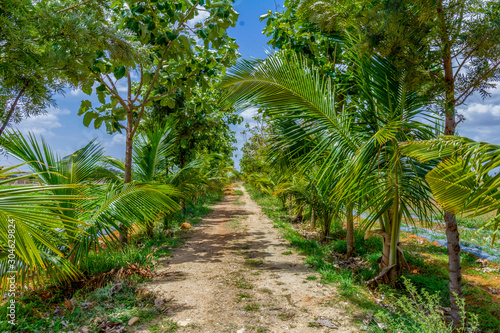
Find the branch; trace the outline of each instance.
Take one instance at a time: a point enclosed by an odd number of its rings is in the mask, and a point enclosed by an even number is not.
[[[89,67],[90,72],[104,85],[105,85],[106,89],[118,99],[120,104],[127,110],[128,108],[127,104],[124,101],[118,93],[113,91],[113,89],[102,79],[100,75],[95,72],[91,69]]]
[[[136,96],[135,97],[131,102],[131,106],[132,105],[136,102],[140,95],[142,89],[143,81],[143,67],[141,62],[140,65],[140,81]]]
[[[60,13],[74,9],[78,7],[89,3],[93,1],[92,0],[88,0],[83,2],[70,7],[65,8],[56,12],[57,14]]]
[[[495,65],[491,67],[491,69],[481,76],[471,84],[464,91],[459,97],[455,99],[457,103],[465,96],[464,100],[474,92],[476,87],[479,83],[479,82],[488,78],[494,70],[495,71],[500,65],[500,59]],[[462,102],[459,103],[463,103],[463,100]]]
[[[132,85],[130,72],[130,68],[128,67],[126,67],[127,75],[127,85],[128,83],[127,91],[127,98],[130,106],[131,103],[132,97],[131,89],[132,89],[131,85]]]
[[[458,76],[461,69],[467,61],[468,59],[472,57],[473,53],[482,45],[487,38],[488,37],[485,37],[473,48],[463,60],[459,66],[456,71],[453,79],[456,80],[457,76]]]
[[[107,78],[110,82],[116,94],[118,94],[117,88],[116,87],[112,80],[108,74],[105,74]]]
[[[8,124],[11,118],[19,100],[24,93],[27,87],[25,85],[19,92],[11,106],[8,114],[1,128],[0,129],[0,137]]]

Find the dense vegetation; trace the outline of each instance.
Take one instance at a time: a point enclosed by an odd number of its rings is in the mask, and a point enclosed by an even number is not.
[[[481,291],[462,280],[462,272],[475,267],[474,257],[461,253],[460,234],[471,246],[482,245],[473,238],[486,238],[492,248],[497,247],[500,228],[500,146],[454,135],[458,124],[464,120],[456,111],[474,92],[486,98],[500,76],[500,5],[497,1],[355,0],[344,1],[286,0],[284,10],[266,13],[264,33],[275,50],[265,60],[238,60],[237,43],[227,32],[239,19],[231,1],[45,0],[5,0],[0,6],[0,122],[0,144],[3,152],[19,160],[21,165],[0,169],[0,290],[3,294],[11,285],[11,271],[16,271],[15,288],[23,293],[20,331],[38,330],[49,325],[40,313],[44,301],[55,303],[73,296],[84,300],[112,302],[102,295],[112,293],[105,280],[124,267],[152,277],[152,246],[161,248],[155,256],[165,255],[178,241],[175,231],[181,221],[207,211],[204,202],[218,197],[222,189],[239,177],[232,160],[236,138],[230,127],[243,121],[237,113],[250,107],[257,109],[257,127],[249,127],[240,167],[254,197],[274,205],[277,222],[285,228],[286,236],[306,254],[310,264],[321,271],[324,281],[340,281],[343,293],[363,292],[360,283],[408,297],[420,297],[413,284],[440,294],[426,297],[429,313],[448,306],[453,330],[464,332],[476,321],[467,322],[464,307],[479,315],[481,330],[499,332],[498,310],[470,295]],[[67,156],[59,156],[42,138],[7,127],[27,117],[43,113],[54,104],[54,95],[76,88],[98,101],[82,100],[78,111],[84,125],[124,134],[125,152],[123,161],[106,155],[103,144],[94,140]],[[424,251],[437,252],[446,265],[433,268],[410,253],[422,249],[409,242],[408,227],[435,228],[436,219],[443,219],[448,252],[429,246]],[[156,314],[147,297],[134,304],[138,292],[133,281],[140,273],[128,276],[123,300],[132,312],[142,311],[143,316]],[[52,322],[53,330],[76,327],[104,309],[97,307],[91,313],[70,304],[72,325]],[[380,316],[393,331],[409,325],[429,325],[410,315],[410,308],[399,318]],[[333,266],[329,260],[341,252],[345,262],[359,258],[369,263],[354,272]],[[305,239],[283,221],[286,210],[289,222],[308,224],[316,240]],[[39,185],[11,186],[13,180],[34,179]],[[448,323],[438,315],[432,318],[449,330]],[[89,287],[86,282],[102,278],[102,282]],[[398,294],[397,288],[406,288],[409,294]],[[27,174],[18,173],[18,166],[29,170]],[[8,311],[5,303],[0,314]]]

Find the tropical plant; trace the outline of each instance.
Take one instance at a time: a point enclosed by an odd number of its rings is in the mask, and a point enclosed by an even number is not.
[[[116,245],[117,238],[114,233],[122,225],[129,227],[136,225],[147,226],[167,212],[176,210],[180,206],[171,198],[179,194],[177,190],[170,186],[157,187],[153,185],[138,182],[123,184],[118,176],[106,168],[106,159],[103,155],[103,149],[94,140],[71,155],[62,158],[58,157],[42,139],[41,143],[30,133],[26,139],[19,131],[7,131],[1,145],[9,154],[25,163],[49,192],[44,193],[48,200],[67,197],[73,200],[59,202],[50,209],[62,217],[58,225],[50,230],[52,237],[56,239],[57,252],[52,255],[58,259],[61,265],[67,261],[74,265],[73,269],[75,272],[91,250],[99,250],[102,240],[109,246]],[[41,237],[36,229],[32,229],[29,237],[36,239]],[[26,266],[27,270],[33,271],[33,267]],[[29,247],[25,247],[26,251],[32,251]]]
[[[393,283],[400,270],[403,257],[399,242],[400,227],[405,216],[411,222],[414,215],[425,219],[434,208],[424,176],[428,167],[402,155],[398,147],[398,142],[419,139],[431,139],[434,135],[433,128],[419,121],[424,118],[432,119],[422,106],[421,101],[415,93],[408,89],[403,73],[395,71],[392,66],[382,59],[361,57],[354,50],[347,55],[357,69],[354,76],[360,93],[352,97],[350,104],[341,108],[336,104],[334,91],[342,88],[332,84],[331,80],[321,77],[317,70],[311,68],[297,56],[288,52],[279,52],[261,61],[244,61],[239,63],[222,83],[228,90],[228,100],[239,108],[257,105],[266,109],[266,114],[276,121],[293,121],[298,125],[291,128],[287,139],[291,147],[295,142],[307,139],[318,142],[299,162],[305,168],[320,165],[317,175],[318,186],[324,188],[336,184],[329,199],[331,204],[339,210],[349,202],[359,204],[360,212],[367,211],[369,216],[364,220],[364,227],[371,233],[380,234],[384,240],[384,249],[380,264],[381,273],[374,281],[384,279]],[[375,224],[379,224],[379,229],[370,231]],[[303,131],[294,131],[299,126]],[[300,145],[295,149],[304,149]]]
[[[424,162],[431,160],[443,160],[425,176],[437,201],[442,208],[454,214],[463,214],[468,217],[480,216],[489,213],[496,212],[491,218],[487,219],[481,228],[493,229],[492,239],[493,243],[500,232],[500,216],[499,212],[500,206],[500,175],[497,169],[500,164],[500,146],[484,142],[477,142],[466,137],[444,136],[434,140],[411,142],[401,144],[403,153],[407,155],[418,159]]]
[[[64,282],[79,276],[78,270],[66,259],[62,249],[68,245],[67,240],[57,236],[57,231],[64,228],[69,232],[76,233],[80,222],[61,213],[60,206],[67,206],[66,211],[78,208],[70,204],[77,199],[81,199],[81,196],[62,195],[47,195],[47,191],[55,191],[74,190],[76,186],[66,185],[32,185],[18,186],[12,185],[13,182],[31,177],[33,175],[19,175],[18,169],[21,165],[0,169],[0,222],[0,289],[2,293],[7,289],[11,289],[12,280],[14,276],[14,285],[28,286],[30,282],[45,281],[50,277],[53,282]],[[14,234],[14,238],[8,236]]]

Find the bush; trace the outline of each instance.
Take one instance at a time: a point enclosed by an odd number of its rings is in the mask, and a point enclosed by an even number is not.
[[[409,295],[403,295],[397,298],[393,296],[390,302],[394,310],[393,312],[388,312],[380,311],[374,316],[382,323],[373,328],[375,332],[426,333],[454,333],[452,323],[447,322],[442,313],[439,303],[439,295],[430,293],[424,289],[419,293],[414,285],[407,279],[402,278]],[[473,314],[467,315],[465,309],[465,303],[462,298],[459,305],[461,310],[461,315],[464,320],[462,326],[457,332],[476,332],[478,325],[478,317]]]

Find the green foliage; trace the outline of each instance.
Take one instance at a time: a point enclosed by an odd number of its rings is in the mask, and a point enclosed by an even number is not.
[[[463,214],[467,217],[481,216],[488,213],[495,212],[493,216],[480,226],[481,229],[493,229],[491,240],[493,244],[500,230],[500,216],[497,211],[500,206],[500,193],[498,189],[500,185],[500,175],[497,171],[497,167],[500,160],[500,146],[484,142],[479,142],[463,137],[443,136],[433,140],[406,143],[402,145],[403,152],[407,155],[426,161],[432,159],[442,160],[426,177],[437,201],[445,209],[456,214]]]
[[[377,57],[370,58],[357,54],[356,49],[352,48],[343,55],[357,68],[353,72],[354,82],[359,92],[352,96],[349,105],[339,104],[335,92],[342,89],[331,80],[322,76],[319,70],[312,67],[298,55],[282,51],[269,56],[265,61],[243,61],[231,71],[223,82],[223,86],[228,88],[228,100],[234,103],[236,108],[244,108],[250,105],[264,107],[264,114],[270,118],[273,130],[267,150],[268,162],[277,174],[287,179],[274,186],[275,195],[292,195],[301,213],[304,205],[312,207],[322,222],[324,236],[328,238],[331,222],[351,213],[356,204],[360,213],[365,212],[369,215],[363,222],[367,231],[381,235],[386,243],[383,266],[399,265],[397,250],[399,232],[403,216],[411,218],[412,213],[425,220],[436,209],[430,197],[430,191],[424,177],[431,166],[405,157],[398,148],[398,142],[435,137],[433,128],[420,122],[422,118],[432,121],[432,117],[423,107],[423,102],[404,80],[404,74],[398,73],[390,63]],[[380,229],[370,230],[376,225],[380,225]]]
[[[41,189],[50,191],[38,197],[26,196],[24,200],[36,200],[40,205],[32,202],[34,209],[40,209],[47,201],[52,204],[52,208],[44,208],[46,212],[39,217],[37,212],[22,206],[9,208],[5,213],[2,226],[7,230],[7,222],[9,217],[20,223],[16,227],[16,243],[18,247],[16,266],[23,277],[16,282],[23,286],[28,278],[35,282],[43,282],[49,272],[54,280],[78,277],[79,266],[89,253],[100,248],[102,241],[108,246],[115,246],[117,241],[114,231],[119,230],[119,223],[129,226],[135,225],[148,226],[165,213],[177,210],[180,206],[171,198],[180,194],[171,186],[156,187],[148,184],[134,183],[125,184],[118,182],[119,178],[109,170],[105,168],[107,159],[103,157],[103,150],[97,142],[92,142],[70,155],[63,158],[58,157],[42,139],[41,143],[30,133],[26,139],[20,132],[8,132],[2,140],[2,146],[9,154],[24,162],[34,173],[43,186]],[[5,194],[17,192],[30,194],[28,188],[4,189]],[[5,246],[0,259],[0,265],[6,267],[8,260]],[[6,286],[7,276],[5,269],[2,278],[2,287]],[[22,220],[30,219],[28,227],[23,227]],[[52,216],[52,220],[48,224],[42,216]],[[102,238],[105,234],[110,236]]]
[[[0,13],[0,23],[2,27],[0,34],[0,52],[2,56],[0,60],[0,97],[1,121],[4,126],[11,120],[19,121],[24,117],[45,112],[47,107],[54,104],[52,94],[63,92],[63,87],[69,85],[76,87],[82,82],[81,64],[93,59],[97,50],[107,50],[113,59],[118,52],[123,60],[128,56],[127,52],[131,47],[123,33],[117,32],[107,19],[108,5],[106,1],[82,1],[72,0],[52,1],[7,0],[2,2]],[[5,129],[1,127],[0,134]]]
[[[384,332],[388,330],[395,332],[428,333],[434,332],[439,333],[466,332],[475,332],[478,327],[478,317],[472,314],[468,316],[465,307],[465,301],[461,298],[459,303],[461,314],[463,320],[461,326],[458,330],[454,330],[452,323],[448,323],[443,317],[443,313],[439,304],[439,297],[435,294],[430,293],[423,288],[419,293],[416,288],[409,280],[403,279],[408,295],[403,295],[390,301],[396,309],[393,313],[389,313],[380,311],[375,315],[384,325],[384,329],[375,328],[373,332]]]
[[[338,229],[332,230],[330,243],[323,245],[314,240],[305,238],[287,223],[283,220],[283,216],[279,211],[280,203],[278,199],[255,189],[246,184],[244,185],[251,196],[262,208],[263,212],[277,224],[284,236],[298,252],[306,256],[305,262],[321,274],[322,282],[338,284],[344,297],[356,307],[356,311],[380,312],[380,305],[375,304],[365,292],[380,298],[385,295],[387,299],[396,300],[404,295],[410,296],[403,291],[382,285],[375,291],[366,289],[366,281],[371,279],[376,275],[382,242],[379,238],[371,238],[364,240],[362,232],[356,232],[356,253],[359,258],[367,262],[357,270],[335,267],[334,263],[339,254],[333,250],[331,244],[338,242],[344,242],[345,231]],[[405,278],[418,289],[427,289],[435,298],[439,297],[438,305],[449,307],[450,301],[448,288],[447,255],[446,248],[427,244],[420,245],[416,243],[411,246],[410,251],[405,251],[406,259],[411,267],[418,270],[417,274],[409,272],[405,273]],[[495,332],[500,324],[498,320],[499,311],[498,303],[493,296],[487,294],[478,286],[464,281],[464,290],[467,297],[467,313],[479,315],[480,330],[487,332]],[[468,274],[478,274],[475,270],[477,263],[464,261],[462,266]],[[410,332],[412,326],[407,326],[405,332]],[[393,314],[398,318],[405,314]],[[428,260],[429,256],[433,258],[432,262]]]
[[[91,330],[97,330],[96,319],[122,322],[125,326],[129,319],[135,316],[140,317],[142,322],[163,316],[154,305],[154,294],[145,295],[139,291],[138,284],[145,280],[137,276],[132,276],[121,282],[124,288],[118,293],[111,296],[110,291],[114,284],[113,282],[101,288],[91,291],[69,289],[65,286],[52,279],[39,290],[17,298],[16,318],[18,323],[14,328],[4,320],[0,321],[0,331],[19,332],[44,332],[53,323],[52,327],[56,330],[65,331],[69,329],[76,330],[85,325]],[[123,267],[130,263],[153,268],[152,261],[166,256],[170,256],[172,249],[178,247],[183,241],[179,233],[168,236],[159,228],[155,228],[155,232],[150,236],[143,234],[138,235],[125,249],[118,249],[110,248],[96,252],[89,253],[81,267],[82,272],[87,276],[105,272]],[[172,220],[172,226],[177,230],[182,222],[196,223],[198,218],[210,212],[210,207],[222,198],[218,193],[201,197],[196,205],[192,206],[185,215],[175,214]],[[65,309],[63,302],[71,299],[76,301],[75,309]],[[0,316],[6,318],[8,303],[0,306]],[[59,306],[62,310],[61,316],[53,313]],[[63,325],[63,321],[69,326]]]
[[[89,101],[83,101],[79,113],[84,116],[84,122],[87,127],[93,121],[96,129],[105,123],[108,133],[125,129],[132,138],[137,129],[145,109],[153,106],[153,102],[158,101],[162,106],[175,107],[175,92],[180,88],[190,99],[193,89],[197,87],[203,92],[209,87],[209,82],[224,73],[225,68],[233,63],[237,55],[236,50],[237,46],[232,38],[228,37],[226,31],[230,26],[234,26],[238,15],[229,2],[219,3],[208,2],[203,6],[189,1],[173,2],[152,2],[147,5],[136,1],[120,0],[114,2],[110,11],[111,19],[120,31],[130,31],[129,40],[139,46],[134,49],[135,57],[132,61],[125,59],[111,59],[106,52],[99,52],[88,65],[89,69],[84,91],[91,93],[94,83],[100,84],[96,89],[100,105],[93,107]],[[202,12],[206,11],[210,14],[205,20],[190,26],[190,21]],[[121,95],[116,88],[118,81],[123,78],[128,90],[126,95]],[[204,45],[198,45],[195,38],[200,38]],[[119,123],[127,119],[129,122],[125,125]]]

